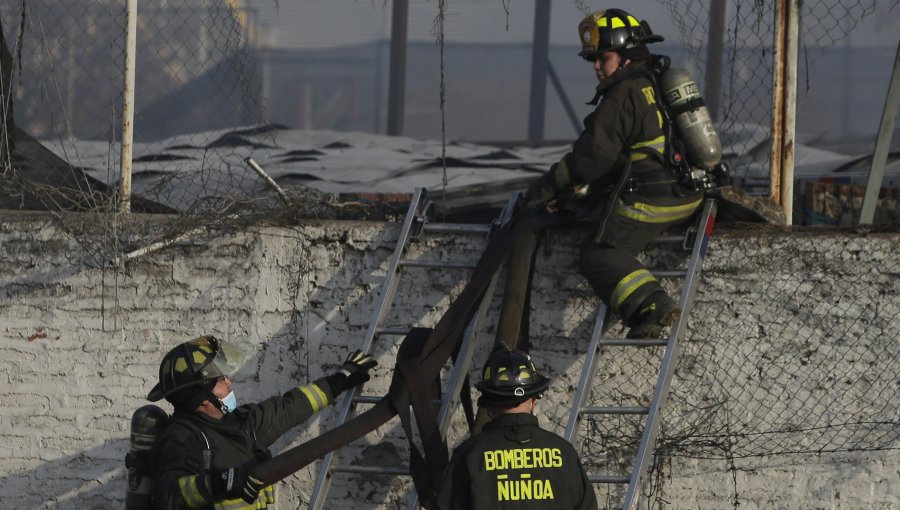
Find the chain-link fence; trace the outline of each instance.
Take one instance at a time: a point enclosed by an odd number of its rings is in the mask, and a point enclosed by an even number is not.
[[[235,8],[236,3],[217,0],[141,1],[136,13],[137,25],[136,81],[133,107],[134,114],[131,210],[138,213],[165,213],[152,220],[114,213],[120,209],[121,147],[123,128],[126,3],[113,0],[100,1],[4,0],[0,5],[4,42],[3,84],[11,90],[5,125],[9,127],[4,154],[3,186],[0,193],[5,208],[42,209],[61,214],[63,221],[68,210],[102,213],[93,220],[71,230],[100,263],[112,261],[123,252],[215,224],[237,224],[259,213],[261,179],[245,162],[252,146],[265,142],[269,127],[262,125],[264,109],[257,76],[247,14]]]
[[[121,214],[101,218],[94,223],[106,224],[104,239],[96,239],[97,233],[75,233],[107,261],[126,251],[211,225],[243,225],[262,216],[277,216],[301,204],[332,204],[328,195],[288,194],[286,203],[246,164],[246,157],[264,151],[285,164],[309,155],[292,152],[275,142],[275,127],[265,124],[266,108],[261,82],[266,71],[257,64],[264,45],[257,42],[255,18],[261,6],[245,10],[235,1],[213,0],[143,1],[138,4],[132,199],[134,212],[173,213],[149,224]],[[118,209],[122,126],[126,7],[121,1],[1,0],[0,13],[6,50],[3,79],[7,89],[4,125],[10,128],[5,142],[12,150],[4,151],[3,207],[108,213]],[[774,7],[761,1],[658,0],[670,13],[679,37],[688,64],[703,89],[711,90],[706,80],[720,79],[721,97],[706,100],[716,103],[723,145],[740,186],[764,194],[768,185],[773,56]],[[837,0],[802,3],[799,98],[816,86],[806,77],[812,64],[874,11],[876,0]],[[721,37],[721,69],[706,73],[713,32]],[[719,3],[725,20],[716,28],[710,6]],[[509,11],[497,17],[498,31],[509,22]],[[456,81],[453,67],[446,68],[446,81]],[[452,5],[438,4],[438,20]],[[574,2],[582,12],[594,8],[581,2]]]
[[[300,207],[314,212],[335,203],[322,193],[288,194],[281,200],[246,163],[253,150],[281,151],[285,159],[306,157],[301,153],[283,152],[266,122],[250,16],[230,2],[219,0],[139,1],[132,209],[157,215],[118,215],[123,97],[122,79],[126,17],[124,2],[112,0],[0,0],[0,19],[4,40],[2,84],[4,120],[0,201],[9,209],[44,209],[56,213],[99,262],[108,262],[134,249],[210,226],[241,226],[265,216],[295,214]],[[786,270],[777,274],[763,302],[698,303],[701,330],[723,323],[738,324],[710,347],[697,336],[686,343],[680,378],[673,397],[674,418],[669,421],[659,444],[665,454],[737,458],[777,454],[895,449],[898,431],[897,386],[884,383],[897,360],[898,295],[870,296],[871,290],[900,275],[897,259],[886,256],[879,271],[817,281],[815,276]],[[766,188],[768,178],[772,91],[774,12],[771,2],[736,0],[728,2],[723,34],[719,113],[720,132],[739,181],[747,187]],[[816,87],[807,79],[809,66],[874,10],[875,0],[834,0],[802,3],[799,97]],[[659,0],[669,10],[695,66],[694,73],[702,87],[708,55],[710,3],[704,0]],[[630,462],[634,440],[622,440],[622,430],[641,431],[637,422],[616,424],[607,432],[595,427],[589,437],[608,462],[618,465]],[[612,387],[623,388],[649,365],[636,357],[633,368],[608,380]],[[753,264],[771,264],[774,248],[761,246],[755,251],[733,253]],[[750,285],[734,273],[706,279],[706,285]],[[65,214],[71,210],[98,213],[76,222]],[[790,264],[804,264],[820,255],[813,248]],[[877,340],[863,348],[851,340],[859,335]],[[615,404],[634,405],[634,395],[626,394]],[[839,394],[842,402],[855,401],[855,407],[836,409]],[[732,405],[751,394],[747,408]],[[756,366],[768,366],[765,372],[745,372]],[[794,338],[788,346],[775,339]]]
[[[658,0],[667,6],[680,33],[680,40],[698,66],[698,81],[709,91],[709,84],[701,81],[710,58],[717,53],[709,51],[710,30],[714,29],[710,6],[718,3],[725,14],[720,58],[722,70],[711,75],[721,79],[718,124],[723,145],[741,186],[764,193],[768,188],[770,147],[769,143],[772,120],[772,101],[776,23],[774,3],[755,0],[738,0],[731,2],[687,0]],[[801,104],[815,85],[810,81],[810,69],[827,49],[832,49],[855,29],[861,20],[874,13],[876,0],[835,0],[828,2],[800,2],[797,102]]]
[[[724,230],[725,241],[716,243],[705,266],[685,337],[657,443],[658,456],[649,476],[649,492],[658,496],[670,488],[680,473],[671,471],[672,459],[701,459],[719,466],[752,465],[757,457],[778,458],[786,464],[802,463],[805,455],[818,455],[827,460],[829,454],[900,449],[900,389],[895,372],[900,356],[900,288],[893,283],[900,273],[900,260],[891,255],[895,234],[867,236],[848,232],[807,236],[761,229],[744,238],[741,229]],[[602,349],[589,406],[644,407],[652,394],[662,355],[661,347],[636,351],[612,347]],[[643,430],[644,415],[585,417],[579,443],[592,473],[629,475]],[[683,268],[672,253],[650,251],[652,267]],[[741,493],[750,489],[739,483],[718,493],[724,501],[745,501]],[[624,489],[614,485],[599,490],[609,492],[610,501],[621,501]],[[655,508],[659,501],[650,496],[640,507]],[[588,335],[590,323],[572,336]],[[589,318],[590,305],[583,314]]]

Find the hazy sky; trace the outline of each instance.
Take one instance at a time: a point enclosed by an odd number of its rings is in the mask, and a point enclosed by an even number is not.
[[[259,30],[259,44],[270,47],[306,49],[348,46],[390,37],[391,2],[386,0],[244,0],[244,5],[252,12]],[[535,0],[446,0],[445,39],[452,42],[526,43],[532,39]],[[850,37],[853,46],[896,46],[900,27],[900,0],[864,0],[858,3],[841,0],[810,0],[804,3],[804,11],[809,13],[804,22],[813,36],[835,26],[848,26],[870,9],[875,13],[865,15]],[[706,0],[632,0],[618,5],[639,18],[647,20],[656,32],[675,40],[680,34],[673,24],[668,5],[677,5],[687,18],[694,12],[705,11]],[[553,45],[577,45],[576,25],[586,12],[617,6],[599,2],[568,0],[557,0],[552,3],[550,39]],[[410,0],[409,41],[434,41],[434,20],[439,12],[437,0]],[[727,18],[731,19],[739,7],[744,14],[750,12],[756,2],[749,0],[727,0]],[[851,4],[850,16],[846,16],[846,8],[834,8],[835,4]]]

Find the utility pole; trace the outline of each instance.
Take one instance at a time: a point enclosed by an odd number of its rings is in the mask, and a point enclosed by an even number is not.
[[[135,88],[135,76],[137,0],[127,0],[126,25],[126,42],[124,64],[124,86],[123,123],[120,162],[120,197],[119,212],[129,213],[131,204],[131,180],[133,141],[134,106]]]
[[[771,129],[772,137],[770,151],[770,196],[774,202],[780,205],[784,211],[786,224],[792,224],[796,109],[796,98],[799,22],[799,0],[776,0],[775,11],[773,94],[772,122]]]

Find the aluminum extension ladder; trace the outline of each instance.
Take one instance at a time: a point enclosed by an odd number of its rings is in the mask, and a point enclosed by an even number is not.
[[[655,445],[660,426],[660,414],[668,395],[672,378],[677,364],[679,352],[678,342],[685,330],[699,279],[703,259],[705,255],[716,212],[716,200],[706,198],[697,226],[689,229],[686,236],[668,236],[658,239],[657,242],[673,242],[684,241],[687,247],[690,234],[694,236],[691,255],[686,271],[650,271],[659,278],[684,278],[679,302],[682,312],[668,339],[628,339],[603,337],[607,316],[607,306],[600,304],[564,437],[575,445],[577,439],[579,426],[584,415],[647,415],[642,435],[630,476],[602,475],[588,475],[592,483],[617,484],[628,484],[622,508],[626,510],[634,510],[637,506],[643,482],[655,450]],[[597,371],[598,353],[603,347],[647,347],[660,346],[665,347],[659,374],[654,389],[652,399],[647,407],[598,407],[585,405],[591,393],[593,378]]]
[[[405,257],[410,242],[427,232],[490,236],[496,227],[508,221],[519,194],[513,194],[498,219],[487,225],[439,223],[432,223],[429,218],[434,204],[427,200],[427,191],[420,187],[413,195],[381,290],[377,306],[361,347],[364,352],[369,352],[381,337],[403,337],[409,333],[409,327],[384,326],[384,320],[393,302],[398,284],[404,268],[416,268],[458,270],[475,268],[474,264],[450,261],[411,260]],[[459,393],[470,366],[475,346],[475,336],[487,312],[498,279],[495,275],[478,310],[467,327],[457,360],[449,375],[437,417],[440,432],[444,437],[449,427],[453,412],[458,407]],[[337,463],[337,450],[325,455],[321,462],[308,509],[323,510],[334,474],[339,473],[356,473],[409,476],[409,470],[404,468],[343,465]],[[360,395],[358,386],[343,398],[340,404],[336,426],[346,423],[357,404],[376,404],[382,397]],[[416,507],[418,499],[414,487],[408,505],[411,510]]]

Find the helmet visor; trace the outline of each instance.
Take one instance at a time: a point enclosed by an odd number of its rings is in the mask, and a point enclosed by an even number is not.
[[[195,340],[199,346],[207,345],[216,355],[207,357],[205,361],[198,369],[202,379],[210,379],[218,377],[233,375],[243,364],[246,359],[247,354],[244,350],[237,346],[228,342],[209,336]]]

